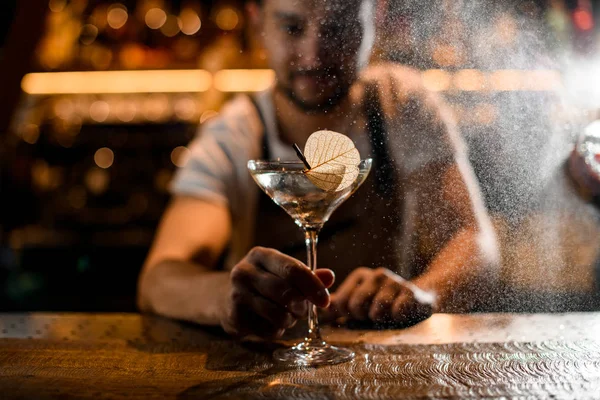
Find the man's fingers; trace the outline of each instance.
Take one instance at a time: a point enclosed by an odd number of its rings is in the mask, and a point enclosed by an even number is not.
[[[320,307],[325,307],[329,305],[329,293],[320,279],[303,264],[294,258],[286,255],[273,249],[255,247],[248,253],[248,261],[253,264],[260,266],[266,270],[281,278],[292,285],[310,301]]]
[[[321,281],[325,287],[329,289],[333,284],[335,280],[335,275],[333,271],[329,269],[316,269],[315,274]]]
[[[229,312],[222,325],[225,331],[229,334],[240,338],[250,335],[254,335],[265,338],[274,338],[281,336],[285,330],[274,325],[269,321],[257,314],[249,304],[237,302]],[[235,291],[233,295],[237,300],[246,296],[241,293]]]
[[[261,317],[257,314],[252,313],[251,319],[252,317],[251,328],[252,329],[248,329],[248,335],[252,335],[260,337],[264,339],[276,339],[281,337],[285,333],[285,329],[278,327],[274,325],[269,321]]]
[[[422,303],[416,300],[412,292],[408,290],[404,290],[396,299],[392,307],[392,318],[396,321],[409,325],[413,325],[426,319],[432,315],[433,310],[431,304],[426,303]]]
[[[270,322],[275,327],[281,329],[287,329],[294,323],[295,319],[291,314],[281,307],[260,296],[253,295],[249,297],[248,303],[257,314]]]
[[[373,298],[368,315],[370,320],[377,322],[385,322],[392,319],[392,307],[396,298],[403,289],[399,283],[390,280],[386,280],[375,297]]]
[[[352,318],[361,321],[368,319],[368,316],[372,301],[378,292],[381,284],[381,281],[376,275],[372,274],[363,281],[352,293],[348,301],[347,309]]]
[[[253,278],[252,284],[254,289],[263,296],[271,301],[284,307],[288,306],[293,302],[303,301],[307,298],[293,286],[284,280],[270,273],[262,271],[256,274]]]
[[[297,318],[302,319],[306,319],[308,314],[308,306],[306,301],[294,301],[289,305],[288,310],[290,312]]]
[[[243,290],[234,290],[233,296],[235,300],[238,310],[244,310],[245,309],[267,321],[272,325],[275,331],[289,328],[294,323],[295,319],[286,309],[278,305],[255,293]],[[254,331],[253,327],[254,322],[241,315],[239,316],[243,318],[244,324],[249,324],[250,331]],[[243,311],[240,312],[242,315]]]
[[[365,267],[361,267],[352,272],[340,285],[336,291],[332,294],[331,299],[332,306],[329,308],[339,316],[348,316],[349,313],[348,308],[348,302],[353,292],[371,272],[371,270]]]
[[[331,323],[335,321],[338,317],[337,312],[330,307],[326,308],[319,309],[318,314],[319,322],[325,324]]]
[[[593,195],[600,195],[600,178],[576,150],[572,150],[569,160],[569,169],[572,176],[578,184],[582,186]]]

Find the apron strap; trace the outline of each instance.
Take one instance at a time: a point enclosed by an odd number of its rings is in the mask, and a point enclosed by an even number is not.
[[[263,128],[262,137],[262,158],[268,161],[271,157],[268,140],[268,137],[266,127],[267,126],[265,118],[258,104],[258,102],[254,95],[249,94],[248,97],[253,105],[256,112],[261,122]]]
[[[395,178],[393,161],[390,156],[388,138],[385,122],[382,115],[382,111],[378,88],[375,84],[368,84],[365,88],[365,99],[364,104],[367,121],[367,133],[369,136],[374,157],[374,166],[376,182],[376,188],[379,193],[383,195],[391,195],[396,185]]]

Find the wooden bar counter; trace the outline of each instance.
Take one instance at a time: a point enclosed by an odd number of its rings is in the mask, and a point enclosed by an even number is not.
[[[9,314],[0,314],[0,399],[107,399],[118,398],[141,399],[387,399],[410,398],[600,398],[600,313],[532,314],[482,314],[460,315],[438,314],[415,326],[399,330],[371,330],[325,327],[322,334],[330,342],[353,347],[357,356],[352,362],[316,368],[302,368],[277,365],[271,361],[271,352],[279,346],[296,341],[291,337],[274,343],[232,340],[216,328],[201,327],[160,318],[135,314]]]

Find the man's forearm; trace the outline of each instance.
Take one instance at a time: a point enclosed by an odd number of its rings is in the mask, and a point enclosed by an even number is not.
[[[423,289],[431,292],[437,296],[435,312],[467,312],[479,301],[490,294],[490,289],[497,283],[499,259],[495,243],[486,243],[486,241],[495,240],[493,233],[491,238],[484,237],[481,231],[474,229],[463,229],[455,234],[433,260],[425,272],[413,280],[416,285]]]
[[[149,312],[171,318],[189,321],[207,325],[218,325],[226,298],[229,291],[229,272],[215,271],[209,270],[197,264],[172,260],[165,260],[147,269],[141,274],[138,287],[138,307],[143,312]]]

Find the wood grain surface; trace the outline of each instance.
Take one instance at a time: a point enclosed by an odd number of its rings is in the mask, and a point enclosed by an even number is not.
[[[413,398],[600,398],[600,313],[569,313],[565,314],[486,314],[458,315],[438,314],[414,327],[398,330],[324,328],[327,341],[352,347],[358,356],[352,362],[316,368],[301,368],[276,364],[271,361],[271,352],[278,347],[292,343],[302,331],[293,332],[284,340],[271,343],[257,340],[233,341],[216,328],[201,327],[155,317],[132,314],[0,314],[0,399],[107,399],[118,398],[151,399],[384,399]]]

